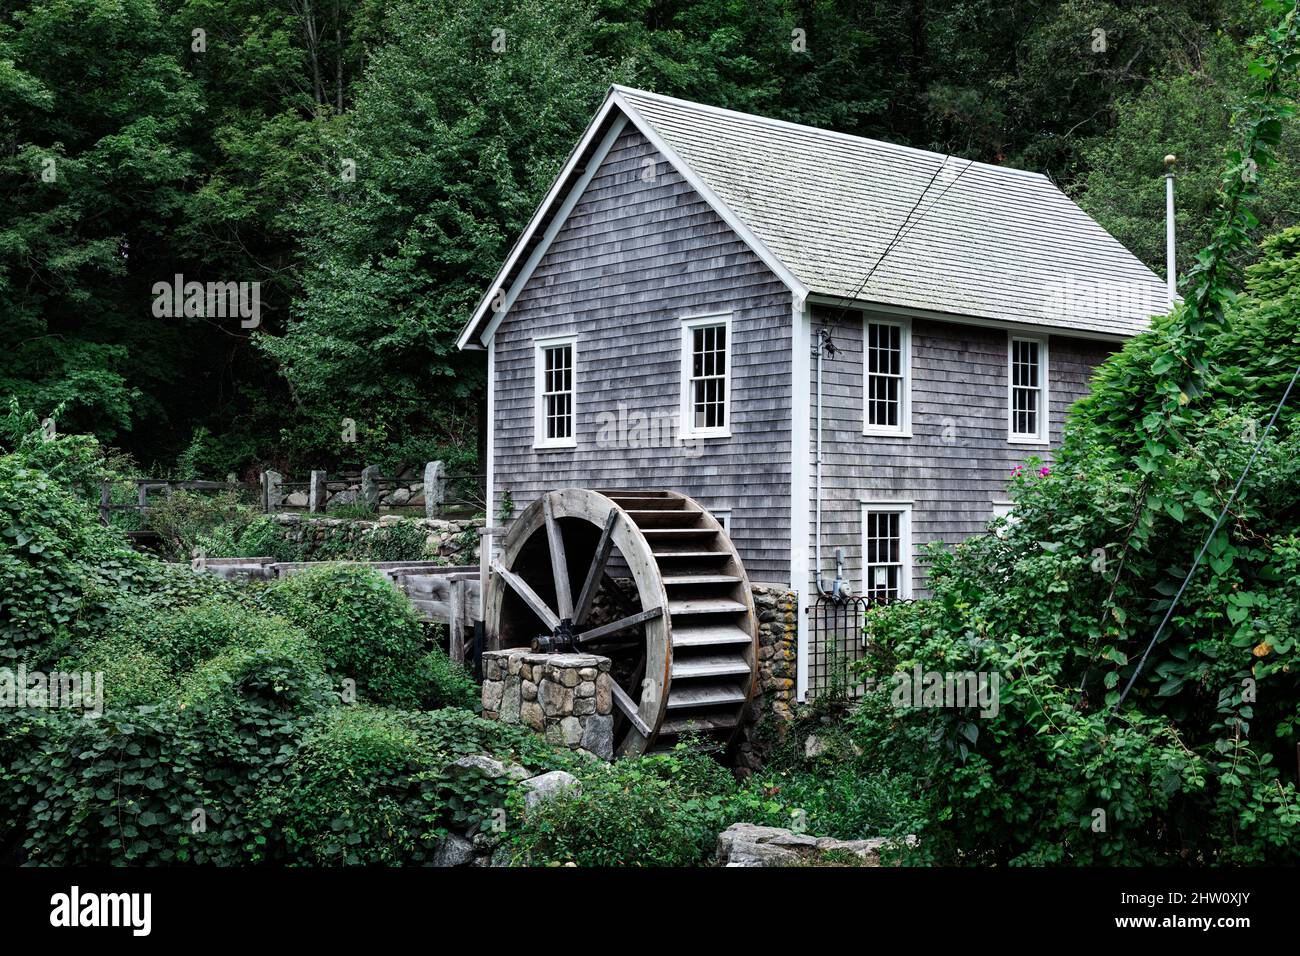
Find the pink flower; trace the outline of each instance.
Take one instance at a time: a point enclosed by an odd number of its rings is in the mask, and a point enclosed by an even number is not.
[[[1039,471],[1039,475],[1042,477],[1047,477],[1050,473],[1050,468],[1044,465]]]
[[[1018,465],[1011,468],[1011,473],[1012,477],[1019,477],[1023,472],[1023,466]]]

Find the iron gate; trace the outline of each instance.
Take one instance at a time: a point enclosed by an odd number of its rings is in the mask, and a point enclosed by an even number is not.
[[[861,697],[863,689],[853,666],[866,653],[865,614],[870,602],[866,597],[834,597],[819,595],[817,601],[809,607],[808,695],[844,699]]]

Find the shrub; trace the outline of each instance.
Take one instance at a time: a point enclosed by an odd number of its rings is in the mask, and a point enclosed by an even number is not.
[[[358,694],[375,703],[412,708],[419,706],[427,688],[422,662],[427,650],[420,623],[408,600],[384,578],[369,568],[344,565],[330,565],[309,569],[274,583],[264,594],[265,606],[303,628],[320,647],[329,670],[336,680],[354,680]]]
[[[442,832],[434,824],[439,811],[437,770],[440,766],[439,755],[413,715],[358,705],[329,711],[311,726],[283,784],[268,794],[261,812],[278,824],[289,858],[295,863],[310,865],[349,865],[414,863],[427,862]]]
[[[673,752],[624,759],[611,764],[596,761],[580,769],[580,792],[568,791],[525,811],[521,793],[512,796],[511,807],[520,820],[508,839],[510,858],[526,865],[553,865],[571,862],[581,866],[688,866],[705,864],[715,852],[717,836],[732,820],[734,783],[729,773],[710,757],[680,744]]]
[[[480,687],[462,666],[454,661],[439,647],[434,646],[420,658],[417,665],[420,685],[420,708],[433,709],[451,707],[477,710],[481,705]]]

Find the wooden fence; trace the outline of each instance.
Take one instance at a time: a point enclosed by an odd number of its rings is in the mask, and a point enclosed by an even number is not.
[[[325,470],[313,470],[306,481],[289,481],[273,469],[262,472],[257,482],[182,480],[138,478],[122,482],[101,481],[99,510],[102,522],[108,526],[112,512],[134,512],[142,519],[149,509],[151,496],[161,493],[169,497],[177,491],[196,492],[226,491],[240,493],[267,513],[302,510],[312,513],[324,513],[330,492],[356,488],[356,504],[378,511],[384,490],[410,486],[414,480],[381,475],[377,466],[368,466],[357,476],[342,476],[331,479]],[[426,463],[422,480],[424,516],[430,518],[447,517],[457,513],[470,514],[483,508],[481,489],[484,476],[475,474],[449,475],[441,461]],[[306,505],[290,506],[285,503],[291,493],[285,489],[298,489],[305,492]],[[125,484],[131,486],[128,502],[114,502],[113,488]],[[404,503],[391,508],[410,510]]]

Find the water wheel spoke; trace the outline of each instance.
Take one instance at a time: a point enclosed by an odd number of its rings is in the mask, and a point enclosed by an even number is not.
[[[659,617],[663,614],[663,608],[651,608],[597,627],[577,635],[578,642],[583,643],[594,641],[607,636],[617,634],[637,625]]]
[[[582,624],[589,614],[614,545],[613,532],[619,516],[619,510],[612,508],[607,518],[593,558],[574,610],[574,621],[576,625]]]
[[[572,620],[574,616],[568,565],[562,533],[554,516],[550,496],[546,494],[543,498],[543,510],[558,607],[559,617],[564,620]]]
[[[623,715],[629,720],[639,733],[646,737],[650,736],[652,729],[641,717],[636,704],[617,682],[611,682],[611,686],[613,701]]]
[[[556,631],[560,625],[560,620],[548,606],[522,578],[507,569],[498,562],[494,562],[492,566],[493,572],[499,575],[552,632]]]

